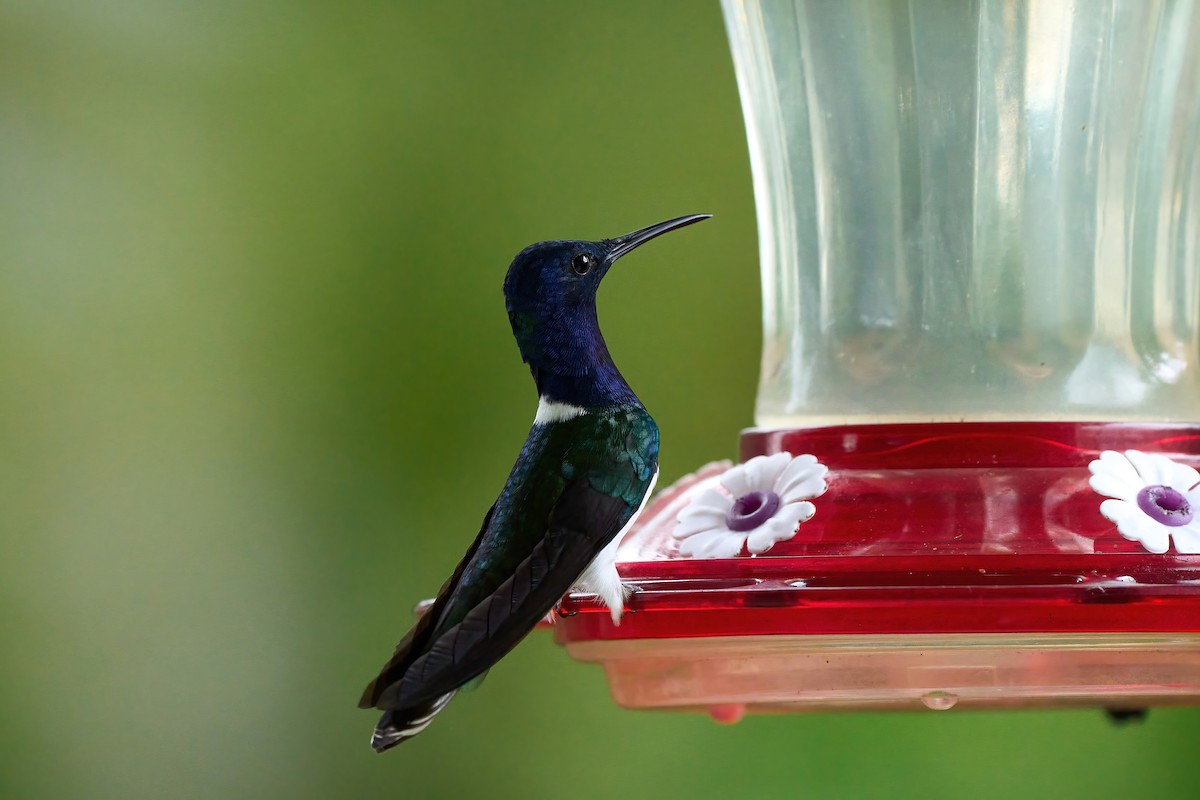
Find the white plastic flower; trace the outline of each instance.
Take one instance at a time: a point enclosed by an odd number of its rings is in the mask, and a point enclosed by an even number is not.
[[[827,468],[811,455],[793,456],[785,452],[766,456],[758,456],[728,470],[720,477],[720,488],[710,487],[698,493],[680,514],[673,536],[680,541],[679,556],[695,558],[729,558],[739,555],[744,547],[752,554],[761,554],[777,543],[794,538],[801,523],[811,518],[816,507],[808,501],[825,493]]]
[[[1151,553],[1166,553],[1173,538],[1176,551],[1182,554],[1200,554],[1200,518],[1195,513],[1200,507],[1200,472],[1162,455],[1129,450],[1123,453],[1105,451],[1088,465],[1092,475],[1089,482],[1094,491],[1113,499],[1104,500],[1100,506],[1101,514],[1116,524],[1123,537],[1140,542]]]

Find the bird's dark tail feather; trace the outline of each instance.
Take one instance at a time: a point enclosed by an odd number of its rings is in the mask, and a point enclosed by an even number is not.
[[[376,727],[371,740],[371,746],[377,752],[381,753],[415,736],[426,728],[435,716],[442,711],[454,696],[457,691],[451,691],[428,702],[410,709],[390,710],[384,713]]]

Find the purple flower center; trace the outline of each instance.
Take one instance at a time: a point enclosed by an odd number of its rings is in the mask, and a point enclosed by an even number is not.
[[[745,532],[755,529],[773,517],[780,504],[780,497],[773,492],[754,491],[737,498],[726,517],[726,524],[729,529],[736,532]]]
[[[1140,508],[1155,521],[1170,527],[1178,527],[1186,525],[1193,520],[1194,513],[1186,497],[1176,489],[1163,485],[1154,485],[1143,488],[1137,495],[1137,501]]]

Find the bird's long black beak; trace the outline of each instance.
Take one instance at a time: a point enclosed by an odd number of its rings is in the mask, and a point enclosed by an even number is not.
[[[639,246],[667,232],[710,218],[712,214],[694,214],[673,219],[656,224],[610,240],[612,248],[609,253],[609,262],[614,261]]]

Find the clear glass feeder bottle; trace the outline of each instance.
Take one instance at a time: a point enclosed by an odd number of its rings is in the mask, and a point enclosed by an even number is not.
[[[759,217],[765,337],[757,416],[762,427],[794,427],[858,422],[984,420],[1194,420],[1197,414],[1200,217],[1200,22],[1193,2],[930,2],[735,2],[723,3],[748,127]]]
[[[705,709],[724,719],[752,710],[1093,704],[1111,707],[1200,702],[1200,390],[1200,7],[1192,0],[1053,3],[1034,0],[722,0],[748,133],[758,215],[764,304],[764,353],[755,429],[742,433],[742,466],[711,464],[655,497],[619,549],[622,575],[635,591],[619,627],[588,596],[569,596],[555,635],[575,658],[603,663],[617,702],[631,707]],[[788,532],[765,539],[751,528],[796,498],[744,488],[771,468],[810,488]],[[730,550],[712,534],[698,547],[688,519],[725,501]]]

